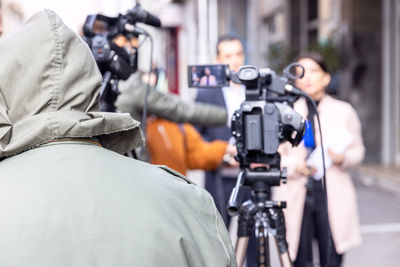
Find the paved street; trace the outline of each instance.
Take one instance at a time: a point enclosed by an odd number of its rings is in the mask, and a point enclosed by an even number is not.
[[[358,247],[351,250],[345,255],[343,267],[400,267],[400,183],[395,183],[390,180],[400,180],[400,173],[396,172],[390,173],[390,177],[368,170],[368,172],[364,172],[353,174],[357,194],[363,243]],[[275,245],[271,242],[271,262],[272,266],[280,266],[275,249]],[[201,178],[197,180],[198,184],[202,184]],[[200,176],[198,173],[192,172],[196,176]]]
[[[400,266],[400,192],[399,187],[380,186],[373,182],[367,177],[361,177],[354,180],[356,187],[359,206],[360,220],[362,227],[363,243],[361,246],[350,251],[345,255],[344,262],[344,267],[356,267],[360,266],[367,267],[396,267]]]

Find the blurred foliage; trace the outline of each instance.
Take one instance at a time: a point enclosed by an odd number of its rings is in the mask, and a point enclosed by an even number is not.
[[[324,58],[326,62],[328,72],[333,73],[334,73],[340,68],[341,60],[340,51],[338,45],[333,42],[333,41],[329,39],[324,42],[315,42],[309,45],[309,51],[315,51],[320,53]]]
[[[270,68],[275,70],[280,73],[281,73],[284,68],[294,60],[297,55],[298,55],[299,51],[292,47],[281,43],[276,43],[269,46],[269,52],[267,56]],[[331,40],[329,39],[323,42],[320,41],[310,44],[307,49],[309,51],[315,51],[320,53],[324,58],[326,62],[328,72],[335,73],[341,66],[341,59],[339,46]]]
[[[269,51],[267,56],[269,64],[269,66],[268,67],[274,70],[278,73],[282,73],[283,69],[290,63],[291,63],[297,54],[296,50],[295,50],[288,46],[283,44],[284,43],[276,43],[269,46]]]

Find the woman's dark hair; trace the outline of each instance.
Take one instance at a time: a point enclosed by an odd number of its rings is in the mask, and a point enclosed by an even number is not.
[[[328,72],[326,62],[324,58],[320,53],[313,51],[303,51],[305,52],[301,52],[295,59],[295,62],[297,62],[301,59],[308,58],[316,62],[321,68],[324,72]]]

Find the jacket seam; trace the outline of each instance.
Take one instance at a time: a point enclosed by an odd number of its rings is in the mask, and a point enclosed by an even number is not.
[[[50,106],[50,110],[57,111],[59,106],[61,85],[60,84],[61,79],[62,75],[61,76],[63,62],[62,57],[62,41],[60,37],[60,25],[57,21],[57,19],[54,13],[46,9],[49,19],[50,23],[50,29],[53,35],[54,41],[54,49],[55,49],[52,61],[51,62],[51,69],[54,70],[54,74],[53,78],[54,84],[52,84],[51,97]],[[54,137],[59,135],[59,126],[57,121],[53,119],[52,115],[49,118],[49,122],[52,128],[53,133]]]
[[[220,233],[218,226],[218,212],[214,204],[213,206],[214,211],[215,225],[216,231],[218,238],[221,243],[223,247],[228,260],[228,266],[232,266],[230,265],[232,264],[230,255],[224,241],[223,240]],[[213,202],[212,198],[211,201]],[[209,198],[210,200],[210,195]]]

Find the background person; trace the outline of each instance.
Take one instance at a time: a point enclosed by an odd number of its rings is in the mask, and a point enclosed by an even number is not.
[[[118,154],[134,149],[142,143],[139,123],[126,114],[99,112],[98,96],[102,79],[88,46],[64,24],[54,12],[47,10],[36,14],[20,29],[0,41],[0,55],[3,67],[0,71],[0,188],[0,266],[236,266],[233,249],[226,230],[209,194],[189,181],[167,169],[163,169]]]
[[[227,125],[216,127],[198,127],[199,131],[206,141],[220,140],[229,141],[231,137],[230,122],[231,117],[234,111],[240,108],[241,103],[245,100],[245,90],[244,86],[231,83],[229,87],[210,89],[199,89],[196,99],[197,102],[216,105],[224,108],[228,114],[228,121]],[[239,168],[223,168],[219,174],[215,171],[206,173],[205,182],[205,188],[210,192],[214,199],[220,212],[222,213],[226,224],[229,225],[229,217],[226,210],[226,205],[229,199],[232,190],[236,183],[237,176],[239,172]],[[217,45],[217,55],[216,62],[220,64],[228,64],[230,69],[237,72],[240,66],[244,65],[244,53],[242,43],[237,37],[227,35],[219,38]],[[218,179],[222,180],[222,188],[218,188]]]
[[[191,69],[191,75],[190,73],[191,81],[193,86],[198,86],[200,82],[200,79],[198,75],[196,70],[196,66],[192,66]]]
[[[232,138],[231,133],[231,118],[235,110],[239,109],[243,101],[245,101],[245,87],[239,84],[235,84],[231,82],[229,86],[221,88],[207,89],[199,89],[196,101],[215,105],[225,108],[228,114],[228,121],[227,125],[218,127],[198,127],[199,131],[205,140],[209,141],[218,140],[223,140],[228,141]],[[239,172],[239,168],[232,166],[222,166],[218,170],[206,172],[205,179],[205,187],[213,197],[218,209],[221,213],[225,223],[229,227],[231,219],[227,212],[226,207],[233,188],[236,184],[237,179]],[[229,69],[237,72],[241,66],[245,64],[245,59],[242,42],[236,36],[228,35],[224,35],[219,38],[217,44],[217,53],[216,62],[219,64],[225,64],[229,65]],[[254,266],[256,263],[256,245],[254,235],[252,235],[248,247],[247,260],[247,266]],[[245,186],[242,190],[244,196],[243,200],[250,198],[250,189]]]
[[[146,141],[151,163],[165,165],[185,175],[187,170],[201,169],[204,170],[215,170],[223,162],[224,156],[231,160],[225,164],[237,164],[232,157],[236,154],[236,147],[225,141],[220,140],[216,140],[209,142],[204,141],[201,136],[191,124],[180,124],[163,119],[153,117],[148,120],[148,124],[146,136]]]
[[[294,109],[305,117],[311,123],[306,132],[307,138],[296,148],[289,148],[285,145],[281,146],[282,162],[282,167],[288,167],[288,180],[287,184],[275,188],[275,199],[286,200],[288,204],[286,209],[284,209],[290,254],[294,260],[294,266],[312,266],[313,259],[312,246],[312,241],[314,237],[318,240],[320,266],[327,266],[327,254],[329,253],[329,266],[340,266],[342,262],[342,255],[351,248],[361,243],[355,191],[348,170],[352,167],[359,165],[363,158],[365,150],[362,141],[360,121],[353,107],[348,103],[333,98],[325,93],[325,89],[329,83],[330,79],[324,60],[320,54],[313,52],[304,52],[298,57],[297,62],[304,66],[305,70],[304,78],[296,80],[296,86],[308,93],[317,104],[320,117],[327,165],[326,175],[328,202],[329,225],[327,218],[321,179],[323,174],[318,126],[314,111],[302,98],[295,103]],[[332,238],[328,244],[328,227],[330,227]]]

